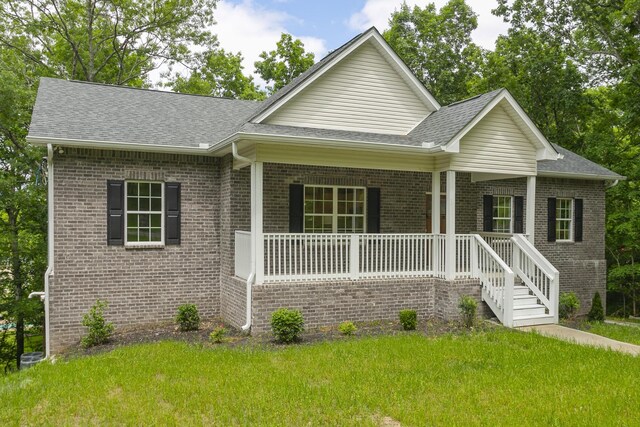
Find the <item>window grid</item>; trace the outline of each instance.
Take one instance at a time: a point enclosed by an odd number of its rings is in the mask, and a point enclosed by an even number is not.
[[[163,213],[164,205],[164,187],[162,183],[152,182],[126,181],[126,225],[125,244],[136,245],[162,244],[164,241],[164,217]]]
[[[558,198],[556,201],[556,241],[571,241],[573,238],[573,229],[572,225],[573,221],[573,199],[564,199]]]
[[[361,187],[321,186],[305,186],[305,195],[304,206],[305,216],[304,231],[310,233],[363,233],[365,229],[365,199],[366,189]]]
[[[493,231],[501,233],[512,233],[512,196],[493,196]]]

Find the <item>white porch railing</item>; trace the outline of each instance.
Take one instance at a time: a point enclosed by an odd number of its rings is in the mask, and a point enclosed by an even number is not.
[[[480,232],[479,235],[483,238],[502,260],[506,262],[506,264],[512,267],[512,253],[513,251],[511,237],[514,235],[510,233],[484,232]]]
[[[527,286],[538,299],[546,308],[549,316],[553,316],[556,324],[558,320],[559,284],[559,272],[535,247],[529,240],[522,235],[516,234],[511,239],[513,246],[513,262],[512,267],[514,272],[526,287]]]
[[[247,280],[251,272],[251,232],[236,230],[235,233],[235,260],[234,264],[236,276],[241,278]]]
[[[483,298],[488,304],[502,323],[509,327],[513,326],[513,310],[514,274],[511,269],[481,236],[475,234],[473,244],[473,251],[472,260],[473,276],[478,278],[482,285]]]

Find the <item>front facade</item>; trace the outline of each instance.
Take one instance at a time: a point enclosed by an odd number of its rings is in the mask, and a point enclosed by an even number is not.
[[[257,333],[268,331],[271,312],[281,307],[300,308],[309,327],[352,321],[395,319],[399,310],[412,307],[423,317],[456,319],[458,299],[469,294],[482,301],[481,314],[496,317],[508,326],[556,322],[558,293],[574,290],[587,310],[595,291],[605,292],[604,228],[606,187],[622,177],[546,141],[508,92],[502,89],[441,108],[373,28],[339,48],[265,102],[259,103],[42,79],[28,140],[49,147],[50,240],[46,292],[48,353],[57,352],[76,342],[83,333],[81,317],[97,299],[109,301],[108,318],[121,327],[171,320],[179,304],[194,303],[204,317],[220,317],[233,326]],[[96,120],[88,127],[77,116],[89,109]]]

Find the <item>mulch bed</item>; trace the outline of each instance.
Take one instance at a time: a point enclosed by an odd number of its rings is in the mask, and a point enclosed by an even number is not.
[[[73,357],[103,353],[124,346],[170,340],[213,347],[243,347],[254,346],[272,348],[280,348],[285,346],[275,341],[273,335],[269,333],[254,335],[250,335],[240,330],[230,326],[217,319],[211,319],[201,322],[199,331],[180,331],[175,323],[168,322],[132,327],[122,328],[116,331],[108,343],[85,349],[78,344],[68,348],[60,355],[64,357]],[[473,331],[485,330],[501,326],[492,322],[478,321],[476,326],[471,330],[464,327],[458,322],[446,322],[433,319],[429,319],[418,323],[417,330],[413,332],[404,331],[398,321],[386,321],[356,322],[357,330],[352,338],[341,334],[338,329],[338,325],[327,327],[309,328],[302,334],[301,339],[296,345],[303,345],[327,341],[336,341],[358,337],[364,337],[415,333],[430,337],[434,337],[449,334],[464,334]],[[213,329],[222,325],[228,330],[223,344],[213,344],[209,339],[209,335]]]

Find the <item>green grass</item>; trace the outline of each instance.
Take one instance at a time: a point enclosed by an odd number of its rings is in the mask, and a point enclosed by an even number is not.
[[[574,345],[533,334],[499,329],[470,335],[427,338],[416,333],[268,349],[252,348],[204,347],[172,342],[131,346],[100,355],[51,364],[45,363],[0,380],[0,425],[37,424],[73,425],[100,424],[135,425],[380,425],[385,416],[406,425],[640,425],[640,390],[636,381],[640,376],[640,359],[609,351]]]
[[[627,326],[598,322],[593,323],[586,323],[581,326],[582,329],[592,333],[620,341],[640,345],[640,327],[636,326]]]
[[[607,320],[608,319],[621,322],[637,324],[640,324],[640,319],[633,318],[629,317],[628,318],[616,317],[611,317],[607,316]]]

